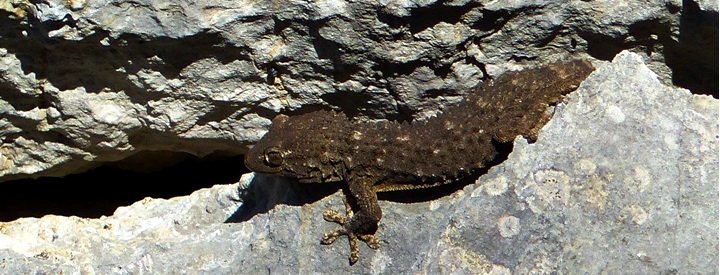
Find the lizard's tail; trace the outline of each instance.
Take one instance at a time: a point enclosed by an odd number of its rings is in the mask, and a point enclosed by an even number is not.
[[[495,81],[495,85],[506,86],[497,90],[502,92],[490,96],[497,97],[495,102],[499,102],[497,111],[499,115],[494,134],[494,139],[503,142],[508,142],[514,139],[517,135],[521,135],[531,140],[535,140],[539,131],[551,117],[547,110],[548,106],[558,104],[565,95],[575,90],[580,84],[594,69],[591,63],[586,60],[575,60],[567,62],[556,63],[543,67],[515,72],[502,75]]]

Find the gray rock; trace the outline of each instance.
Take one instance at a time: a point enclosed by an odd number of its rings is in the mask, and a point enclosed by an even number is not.
[[[716,0],[697,0],[699,1],[695,1],[701,10],[706,11],[712,11],[717,12],[718,10],[718,1]]]
[[[4,1],[0,3],[0,169],[0,181],[41,176],[60,176],[82,171],[105,162],[118,161],[142,151],[186,152],[201,156],[216,152],[243,154],[247,146],[261,137],[275,114],[319,107],[335,108],[362,119],[423,119],[431,116],[445,105],[458,101],[466,89],[505,70],[534,65],[574,55],[608,60],[625,48],[640,53],[664,83],[674,83],[700,93],[717,93],[717,1],[492,1],[485,3],[470,1],[398,1],[390,3],[359,1],[289,1],[266,5],[248,1],[173,2],[144,0],[127,2],[46,0],[29,3],[25,1]]]
[[[557,109],[552,120],[543,129],[533,145],[518,136],[508,159],[463,189],[437,199],[406,202],[380,201],[384,214],[378,233],[383,245],[377,252],[361,246],[361,260],[354,266],[347,265],[348,247],[343,238],[328,247],[319,244],[322,234],[336,225],[323,221],[321,213],[325,208],[342,209],[341,193],[334,187],[321,184],[305,185],[259,175],[245,174],[238,184],[218,186],[168,200],[149,198],[118,210],[112,216],[95,219],[53,216],[27,218],[0,224],[0,269],[10,273],[96,273],[100,274],[171,273],[281,273],[490,273],[494,274],[561,273],[629,273],[646,274],[669,273],[716,273],[718,264],[718,100],[662,84],[637,53],[622,52],[610,63],[598,63],[598,69]]]

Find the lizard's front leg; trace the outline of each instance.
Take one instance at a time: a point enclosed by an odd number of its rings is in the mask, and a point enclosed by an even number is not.
[[[339,236],[344,235],[348,236],[351,251],[349,260],[350,264],[354,264],[359,258],[359,249],[357,245],[357,239],[359,239],[367,244],[371,249],[379,249],[379,240],[374,236],[374,232],[381,217],[382,213],[378,203],[376,193],[372,186],[372,182],[368,181],[348,181],[350,194],[356,203],[357,208],[354,212],[347,198],[344,198],[346,213],[344,217],[337,212],[332,210],[325,211],[324,216],[325,220],[338,223],[343,227],[325,234],[322,241],[323,244],[332,244]]]

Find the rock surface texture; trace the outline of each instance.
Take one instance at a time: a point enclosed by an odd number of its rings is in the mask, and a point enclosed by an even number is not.
[[[608,61],[625,48],[641,54],[663,83],[689,88],[696,93],[718,94],[717,1],[451,1],[447,2],[425,1],[274,1],[264,4],[254,1],[203,1],[199,2],[12,0],[0,3],[0,181],[43,176],[59,176],[80,172],[105,162],[122,160],[140,151],[181,151],[201,156],[215,152],[241,154],[264,133],[275,114],[302,112],[318,107],[335,108],[357,118],[407,120],[432,116],[442,106],[459,100],[465,90],[504,71],[576,55]]]
[[[354,272],[359,273],[490,273],[495,274],[570,273],[715,273],[718,265],[718,101],[710,96],[692,95],[688,90],[666,86],[643,62],[641,55],[623,51],[611,63],[599,61],[597,70],[558,107],[555,114],[533,145],[518,137],[507,160],[461,190],[435,200],[407,203],[380,201],[385,213],[378,232],[383,244],[377,252],[362,246],[363,258],[354,266],[347,265],[346,245],[321,246],[319,242],[321,234],[335,225],[322,220],[322,211],[327,208],[342,209],[341,193],[323,197],[334,190],[323,185],[305,185],[246,173],[238,184],[218,186],[168,200],[147,199],[117,210],[112,216],[95,219],[53,216],[27,218],[0,224],[0,269],[12,273],[85,273],[89,274],[184,273],[254,273],[289,274]]]
[[[118,1],[0,0],[0,186],[7,181],[79,173],[111,161],[118,166],[146,169],[179,160],[182,155],[241,155],[264,134],[276,113],[295,114],[322,108],[336,109],[358,119],[414,120],[431,117],[444,107],[459,101],[468,89],[501,73],[572,57],[590,59],[598,69],[559,107],[534,144],[518,137],[507,160],[491,169],[474,183],[432,199],[420,199],[412,192],[380,201],[384,215],[377,235],[384,241],[377,252],[362,246],[360,263],[348,266],[346,244],[320,245],[321,234],[336,226],[321,219],[324,209],[343,209],[337,186],[300,184],[248,173],[237,183],[200,190],[188,196],[169,199],[145,199],[97,219],[48,215],[0,223],[0,274],[64,273],[106,274],[223,273],[469,273],[516,274],[539,273],[718,273],[718,0],[576,1],[189,1]]]

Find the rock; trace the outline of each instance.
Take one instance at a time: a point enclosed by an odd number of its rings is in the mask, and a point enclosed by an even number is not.
[[[51,216],[0,223],[0,268],[9,273],[282,273],[520,273],[714,273],[718,265],[718,99],[690,94],[687,90],[663,85],[637,54],[622,52],[610,63],[599,63],[596,71],[557,108],[553,118],[543,129],[533,145],[518,136],[508,159],[460,191],[432,200],[415,200],[410,203],[382,200],[384,215],[378,231],[382,247],[377,252],[361,245],[361,259],[354,267],[347,264],[348,246],[344,238],[329,246],[319,245],[321,235],[336,225],[323,221],[321,213],[327,208],[342,209],[339,187],[325,184],[305,185],[271,177],[245,174],[237,185],[220,185],[168,200],[147,199],[117,210],[114,215],[97,219]]]
[[[717,251],[718,215],[717,211],[718,145],[718,101],[707,96],[693,96],[687,90],[668,87],[660,83],[638,55],[622,51],[609,65],[600,67],[566,100],[567,105],[556,112],[555,117],[545,126],[537,143],[531,144],[518,138],[508,160],[480,178],[466,201],[453,209],[453,218],[443,234],[451,236],[429,254],[440,255],[445,251],[462,251],[461,255],[483,254],[491,263],[501,264],[517,273],[545,272],[555,270],[565,273],[713,273],[717,267]],[[506,216],[520,219],[518,235],[508,238],[497,237]],[[442,260],[429,266],[444,269]],[[478,212],[477,205],[494,205]],[[483,218],[497,223],[480,225]],[[462,262],[471,269],[473,262]],[[472,234],[479,234],[479,239],[471,239]]]
[[[131,2],[46,0],[31,5],[23,1],[0,2],[0,180],[69,175],[108,162],[121,161],[141,151],[185,152],[200,156],[217,152],[239,155],[264,134],[274,114],[300,112],[319,107],[337,109],[360,119],[421,119],[430,117],[445,105],[458,101],[465,90],[506,70],[535,65],[574,55],[608,61],[625,48],[641,54],[662,81],[689,88],[696,93],[717,94],[717,1],[575,1],[567,3],[554,1],[496,1],[483,4],[471,1],[402,1],[390,3],[332,1],[286,2],[275,5],[259,5],[246,1],[182,3],[144,0]]]

